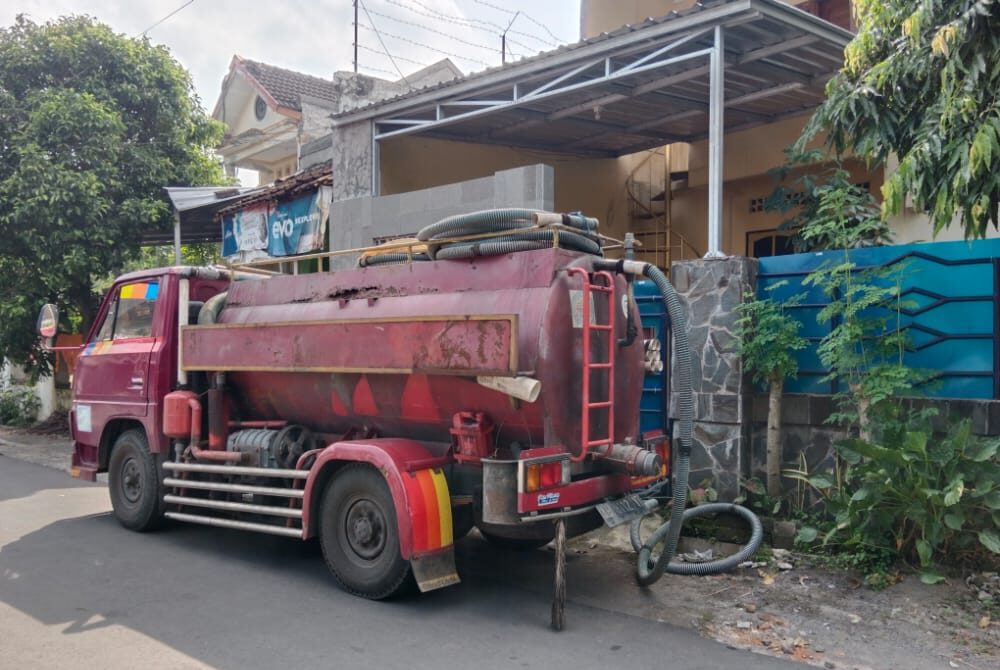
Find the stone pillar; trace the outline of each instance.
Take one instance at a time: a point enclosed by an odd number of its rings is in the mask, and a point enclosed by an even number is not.
[[[743,300],[744,293],[756,291],[757,260],[743,256],[675,262],[671,270],[671,280],[687,308],[689,340],[693,356],[693,374],[695,409],[694,442],[691,463],[690,485],[693,489],[709,478],[718,492],[720,500],[731,500],[739,494],[739,480],[750,473],[750,428],[752,419],[753,389],[749,379],[744,376],[737,349],[737,307]],[[676,418],[676,387],[671,395],[671,417]]]

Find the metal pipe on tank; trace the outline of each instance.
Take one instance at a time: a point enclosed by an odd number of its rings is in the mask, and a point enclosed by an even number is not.
[[[202,413],[201,403],[195,398],[191,398],[188,403],[191,410],[191,426],[190,443],[188,447],[189,453],[195,458],[199,460],[215,461],[220,462],[239,462],[242,458],[242,454],[238,452],[200,450],[199,444],[201,435]]]
[[[511,377],[477,376],[476,380],[478,384],[487,388],[501,392],[520,400],[533,403],[537,400],[541,391],[541,384],[538,380],[528,377]]]
[[[223,388],[224,382],[224,375],[216,372],[213,387],[207,391],[208,401],[208,417],[209,425],[208,446],[210,451],[225,451],[228,434],[228,405]]]

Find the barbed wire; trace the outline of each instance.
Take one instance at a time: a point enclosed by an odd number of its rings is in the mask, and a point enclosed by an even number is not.
[[[406,62],[426,68],[431,66],[429,64],[403,56],[397,55],[394,56],[396,60]],[[361,43],[357,44],[359,49],[369,52],[385,56],[389,56],[389,54],[381,50],[370,47]]]
[[[541,28],[553,39],[560,43],[567,43],[567,40],[564,40],[555,35],[545,24],[537,20],[522,10],[519,12],[528,20]],[[491,3],[484,0],[471,0],[475,3],[499,11],[503,12],[509,15],[515,15],[517,11],[508,9]]]
[[[389,4],[394,5],[413,13],[426,17],[485,32],[495,36],[499,35],[504,32],[504,27],[494,22],[470,17],[462,17],[441,12],[428,6],[417,0],[408,0],[426,11],[421,11],[405,4],[399,0],[383,0]],[[557,42],[529,33],[517,30],[509,29],[508,34],[518,35],[535,40],[549,46],[560,46]],[[508,42],[521,47],[529,51],[534,51],[538,48],[527,45],[508,37]]]
[[[450,40],[467,46],[484,50],[494,53],[499,53],[499,48],[468,41],[445,32],[417,23],[372,10],[370,14],[405,25],[421,29],[431,33],[446,37]]]
[[[381,34],[375,26],[374,22],[363,0],[358,0],[359,5],[363,10],[370,24],[370,25],[383,49],[404,83],[412,89],[412,87],[386,46]],[[359,22],[357,25],[362,26]]]
[[[446,56],[480,64],[486,67],[490,67],[490,63],[474,58],[447,51],[419,42],[415,40],[383,31],[380,33],[387,37],[411,44],[420,47],[442,54]],[[375,30],[371,27],[359,23],[359,27],[368,30]]]
[[[359,63],[359,69],[363,69],[390,75],[394,77],[397,76],[396,72],[383,68],[381,68],[367,64]]]

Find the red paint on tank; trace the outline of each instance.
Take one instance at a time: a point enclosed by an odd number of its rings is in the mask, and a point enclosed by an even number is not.
[[[517,440],[524,446],[561,445],[579,454],[583,359],[579,299],[580,279],[566,271],[570,266],[591,270],[593,257],[555,248],[468,261],[440,261],[234,282],[219,320],[222,324],[250,324],[259,337],[267,338],[272,325],[283,334],[274,341],[285,341],[288,323],[342,322],[421,323],[410,339],[393,336],[392,345],[417,362],[429,347],[427,320],[437,320],[441,329],[473,319],[484,321],[433,353],[437,360],[453,361],[454,369],[442,369],[433,374],[406,374],[357,369],[310,371],[268,368],[268,356],[246,362],[247,368],[226,373],[239,417],[275,416],[336,435],[363,424],[385,435],[448,443],[452,417],[459,412],[482,412],[492,420],[498,446]],[[627,347],[615,346],[615,439],[637,438],[643,354],[641,337]],[[513,354],[517,374],[540,380],[542,391],[536,403],[514,402],[505,394],[479,386],[467,362],[506,360]],[[364,338],[323,339],[320,328],[306,328],[296,346],[296,356],[308,368],[310,353],[343,347],[353,352],[343,360],[364,360],[371,346]],[[615,322],[615,331],[593,337],[594,358],[605,356],[607,336],[623,338],[627,316],[620,303],[627,285],[622,277],[615,277],[616,301],[610,307],[598,298],[593,306],[598,323]],[[493,351],[488,348],[511,344],[502,333],[495,333],[499,316],[513,317],[514,352]],[[600,401],[607,390],[607,371],[594,373],[592,401]],[[595,434],[607,431],[605,413],[594,412]],[[199,361],[210,363],[213,352],[199,351]],[[234,360],[232,351],[219,351],[219,360]],[[637,325],[640,319],[634,304],[630,309]],[[397,351],[386,360],[402,360]]]

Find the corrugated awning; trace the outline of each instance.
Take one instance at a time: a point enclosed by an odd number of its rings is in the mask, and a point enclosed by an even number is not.
[[[721,46],[722,94],[725,132],[769,123],[813,109],[824,99],[824,85],[842,65],[843,49],[853,36],[850,32],[776,0],[739,0],[727,3],[701,4],[690,10],[647,21],[448,84],[424,89],[333,117],[337,126],[369,119],[374,122],[377,141],[412,134],[476,143],[498,144],[581,155],[618,156],[677,141],[690,142],[708,138],[710,130],[711,53]]]
[[[204,187],[164,187],[175,210],[180,230],[179,242],[185,244],[221,241],[221,228],[216,216],[217,212],[226,205],[256,190],[256,188],[236,187],[202,186]],[[175,231],[164,231],[146,230],[143,236],[143,245],[164,245],[176,242]]]

